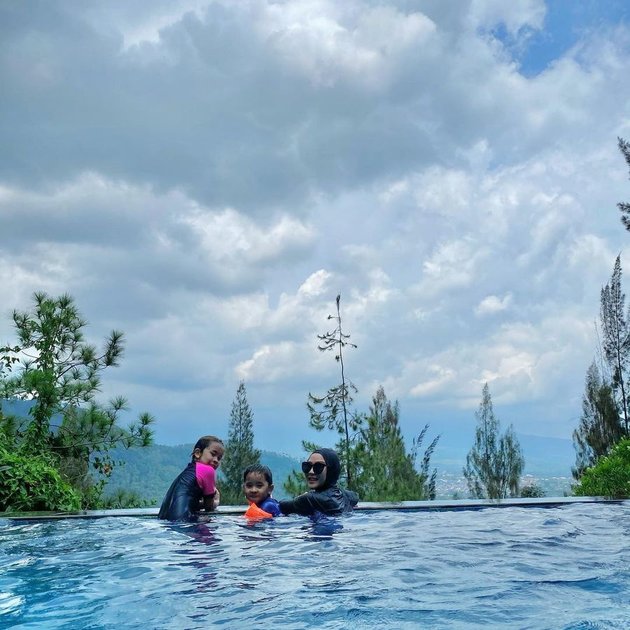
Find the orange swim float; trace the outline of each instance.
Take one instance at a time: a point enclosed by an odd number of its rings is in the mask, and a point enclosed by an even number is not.
[[[253,519],[258,519],[273,518],[273,515],[263,510],[254,503],[252,502],[249,506],[244,515],[245,517]]]

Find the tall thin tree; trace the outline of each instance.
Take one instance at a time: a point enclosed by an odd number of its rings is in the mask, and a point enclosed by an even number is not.
[[[221,474],[224,479],[220,487],[222,503],[229,505],[244,503],[242,488],[242,475],[245,468],[251,465],[260,463],[261,452],[254,448],[253,413],[248,402],[245,384],[241,381],[238,386],[232,405],[229,424],[228,439],[225,446],[225,455],[220,470]]]
[[[622,268],[620,254],[616,259],[611,279],[601,290],[600,318],[602,333],[602,347],[604,356],[610,368],[612,376],[612,386],[617,398],[624,427],[625,433],[628,434],[629,423],[628,410],[628,366],[630,358],[630,328],[625,311],[625,295],[622,290],[621,285]]]
[[[626,229],[630,232],[630,203],[620,202],[617,205],[621,213],[622,213],[621,220]],[[618,146],[624,157],[627,165],[630,171],[630,143],[618,136]]]
[[[358,391],[353,383],[346,377],[343,352],[346,347],[356,348],[356,345],[350,342],[350,335],[343,332],[340,310],[340,303],[341,295],[336,296],[336,315],[328,315],[328,320],[333,320],[337,323],[333,330],[317,336],[320,342],[317,348],[323,352],[334,351],[336,362],[340,365],[341,383],[329,389],[324,396],[318,397],[309,392],[307,406],[310,416],[310,425],[320,432],[323,428],[335,429],[342,436],[343,452],[342,460],[345,465],[346,482],[349,488],[353,487],[351,455],[351,430],[356,427],[359,418],[356,414],[352,415],[349,408],[352,401],[352,393]]]
[[[594,360],[587,372],[585,383],[585,390],[582,401],[582,412],[579,426],[573,433],[573,442],[576,453],[576,463],[572,470],[573,477],[577,480],[581,478],[585,470],[594,465],[600,457],[607,455],[610,450],[623,436],[623,431],[611,384],[603,379]]]
[[[511,426],[506,431],[504,435],[500,435],[500,424],[494,413],[489,387],[486,382],[482,391],[482,399],[478,410],[475,415],[477,422],[474,445],[468,453],[463,473],[468,485],[469,491],[473,498],[499,499],[518,495],[520,479],[524,466],[524,460],[520,446]]]

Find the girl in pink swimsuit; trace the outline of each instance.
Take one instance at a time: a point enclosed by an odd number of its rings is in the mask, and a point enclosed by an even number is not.
[[[198,517],[202,506],[207,511],[213,511],[220,503],[220,494],[215,484],[216,476],[216,470],[219,466],[224,454],[224,446],[222,441],[214,436],[204,436],[198,440],[192,452],[191,461],[172,483],[162,503],[158,518],[173,521],[183,520],[194,521]]]

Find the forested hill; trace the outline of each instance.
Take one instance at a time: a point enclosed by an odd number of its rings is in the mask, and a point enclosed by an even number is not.
[[[133,492],[158,506],[172,481],[183,469],[190,460],[193,444],[172,446],[154,445],[146,448],[116,449],[110,453],[114,461],[121,461],[125,464],[115,467],[105,490],[105,496],[112,494],[121,489]],[[261,463],[270,467],[273,473],[275,489],[274,496],[279,499],[287,498],[282,485],[292,470],[299,469],[299,461],[289,456],[273,452],[262,451]]]

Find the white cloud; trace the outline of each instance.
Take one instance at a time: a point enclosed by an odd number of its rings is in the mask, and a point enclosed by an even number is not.
[[[501,298],[495,295],[490,295],[484,298],[478,305],[475,310],[475,313],[480,316],[497,313],[503,311],[509,307],[512,301],[512,294],[509,293]]]
[[[235,371],[238,377],[243,380],[261,383],[273,383],[288,379],[292,376],[296,363],[303,359],[302,349],[293,344],[286,341],[275,345],[264,345],[255,351],[251,358],[240,363],[236,366]]]
[[[623,24],[583,31],[570,49],[534,78],[521,74],[513,52],[526,50],[534,31],[547,38],[543,1],[469,1],[454,9],[446,2],[423,3],[308,0],[290,2],[162,1],[74,5],[72,12],[48,2],[36,7],[37,31],[30,19],[0,22],[0,79],[3,85],[0,172],[0,271],[5,309],[26,307],[32,290],[73,293],[96,334],[117,326],[128,332],[127,356],[113,384],[126,384],[149,408],[153,402],[171,418],[177,398],[191,415],[226,417],[236,380],[243,378],[283,416],[286,400],[303,402],[307,391],[325,391],[339,377],[333,357],[316,351],[317,336],[328,328],[336,294],[341,294],[343,323],[357,347],[348,351],[348,373],[359,388],[358,405],[366,403],[378,383],[404,404],[436,403],[446,410],[477,407],[481,383],[489,380],[495,403],[548,408],[550,417],[532,419],[543,431],[575,414],[595,343],[593,321],[599,310],[599,290],[609,277],[616,254],[630,255],[615,203],[630,199],[626,166],[616,148],[616,135],[629,133],[629,32]],[[11,330],[7,319],[0,324],[0,335]]]
[[[429,365],[426,370],[428,379],[412,387],[409,393],[412,396],[416,396],[420,397],[444,391],[453,381],[456,373],[453,369],[444,367],[439,365]]]
[[[192,227],[199,236],[205,257],[214,264],[219,263],[233,268],[241,264],[256,264],[276,260],[293,251],[310,246],[314,238],[313,230],[299,220],[283,215],[267,229],[262,228],[250,219],[241,215],[233,209],[227,209],[219,212],[200,212],[182,218],[182,222]]]
[[[423,45],[428,44],[436,29],[435,24],[426,16],[420,13],[406,14],[386,5],[367,8],[356,2],[338,3],[325,0],[299,0],[286,4],[267,4],[261,14],[258,26],[263,38],[267,39],[286,64],[304,74],[314,85],[330,87],[339,81],[346,81],[372,88],[380,88],[387,84],[389,76],[411,50],[417,51]]]

